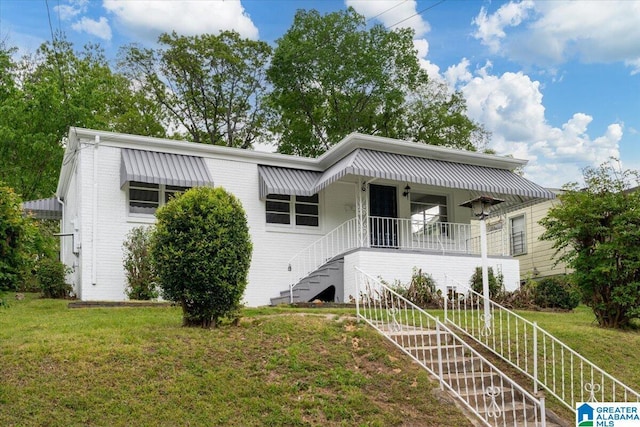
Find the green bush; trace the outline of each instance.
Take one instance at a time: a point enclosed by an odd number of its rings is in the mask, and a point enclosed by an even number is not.
[[[127,235],[123,244],[124,252],[124,266],[127,283],[125,291],[128,297],[135,300],[150,300],[158,297],[157,284],[157,279],[154,266],[150,256],[153,227],[140,226],[132,229]]]
[[[183,326],[215,327],[223,317],[237,317],[237,310],[246,287],[252,249],[245,213],[238,199],[221,188],[193,188],[175,198],[157,211],[156,215],[158,219],[153,237],[152,254],[158,277],[158,282],[164,298],[181,304],[183,311]]]
[[[566,277],[552,277],[541,279],[536,285],[534,293],[534,297],[536,305],[542,308],[557,308],[569,310],[576,308],[579,304],[581,299],[581,295],[579,289],[573,285],[569,279]]]
[[[504,288],[503,281],[503,277],[501,273],[495,275],[492,267],[488,267],[489,296],[492,300],[499,296],[503,292]],[[480,294],[484,293],[483,292],[482,271],[482,267],[476,267],[475,271],[471,278],[469,283],[472,290]]]
[[[441,298],[437,291],[436,284],[431,275],[427,273],[423,273],[421,269],[414,268],[411,281],[406,292],[406,297],[415,304],[421,307],[425,307],[438,306]]]
[[[495,300],[498,303],[509,309],[527,309],[532,310],[537,308],[535,301],[535,290],[537,285],[536,281],[528,277],[522,285],[517,289],[511,292],[504,292],[498,295]]]
[[[0,182],[0,291],[15,291],[23,276],[24,270],[24,266],[29,257],[26,243],[27,229],[30,218],[23,216],[20,197],[9,187],[3,186]]]
[[[65,277],[68,271],[67,267],[61,262],[52,258],[44,258],[39,260],[36,269],[36,277],[41,289],[42,296],[45,298],[67,298],[72,290],[72,286],[67,283]]]

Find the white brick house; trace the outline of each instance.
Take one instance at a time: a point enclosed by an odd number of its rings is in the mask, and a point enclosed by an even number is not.
[[[471,222],[472,212],[459,204],[483,194],[506,200],[494,208],[503,212],[523,202],[553,198],[553,194],[512,172],[527,161],[352,133],[319,158],[308,158],[76,128],[71,128],[56,194],[62,208],[61,233],[61,260],[73,269],[71,280],[78,298],[85,300],[126,300],[122,245],[128,231],[137,226],[154,223],[154,211],[174,192],[186,187],[201,185],[221,186],[239,198],[246,212],[254,249],[244,301],[249,306],[266,305],[282,293],[284,301],[290,298],[289,287],[330,260],[340,266],[306,291],[295,289],[295,299],[310,299],[325,290],[324,297],[342,302],[355,295],[354,265],[389,282],[409,279],[413,266],[431,274],[442,288],[455,281],[467,283],[475,267],[480,265],[478,234]],[[518,261],[509,256],[508,232],[489,236],[489,264],[503,273],[507,288],[515,288],[519,281]]]

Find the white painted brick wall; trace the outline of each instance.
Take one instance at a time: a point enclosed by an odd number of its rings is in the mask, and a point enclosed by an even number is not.
[[[423,272],[431,275],[441,289],[445,292],[446,286],[454,286],[458,283],[467,285],[476,268],[481,266],[481,260],[479,256],[459,256],[392,251],[370,250],[359,250],[345,256],[344,268],[345,286],[344,300],[348,301],[350,296],[356,297],[355,267],[358,267],[366,273],[376,278],[380,278],[391,285],[397,280],[404,284],[410,283],[414,267],[421,268]],[[517,289],[519,282],[519,264],[517,260],[505,258],[496,258],[490,257],[487,264],[493,268],[494,272],[502,271],[506,290],[511,291]]]
[[[81,251],[77,273],[82,289],[78,296],[85,300],[126,300],[122,244],[128,232],[134,227],[154,223],[154,217],[138,218],[128,215],[126,191],[120,188],[120,149],[105,142],[96,150],[86,146],[78,152],[79,159],[77,177],[72,179],[66,203],[66,221],[68,231],[75,211],[80,220]],[[287,289],[290,281],[288,262],[294,255],[343,222],[355,216],[355,185],[335,182],[320,195],[321,228],[303,231],[267,225],[265,221],[265,202],[259,199],[257,163],[216,158],[206,158],[206,162],[216,186],[221,186],[239,198],[246,212],[254,249],[246,291],[242,302],[250,306],[269,304],[270,298]],[[354,294],[353,266],[358,265],[365,271],[375,276],[379,275],[389,282],[398,279],[406,282],[410,279],[412,267],[417,266],[432,274],[440,284],[444,274],[466,284],[475,267],[480,264],[479,258],[430,256],[418,254],[390,252],[386,253],[360,251],[348,256],[345,261],[346,295]],[[92,285],[93,211],[93,155],[98,154],[98,204],[96,244],[96,283]],[[506,259],[491,259],[490,265],[500,265],[509,288],[516,287],[519,278],[517,261]],[[453,196],[456,203],[467,195],[460,193]],[[65,260],[73,261],[74,257],[66,250]],[[466,215],[466,211],[455,210],[457,215]]]

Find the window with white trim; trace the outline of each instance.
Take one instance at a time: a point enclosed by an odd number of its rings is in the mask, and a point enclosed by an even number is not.
[[[134,214],[149,215],[153,215],[159,207],[164,205],[173,197],[177,194],[186,191],[189,187],[154,184],[134,181],[129,181],[128,196],[129,213]]]
[[[442,224],[438,229],[434,228],[433,224],[440,223],[448,223],[447,200],[446,196],[423,194],[415,193],[411,193],[410,198],[410,202],[412,229],[413,234],[431,234],[435,231],[448,235],[448,229],[446,224]]]
[[[516,217],[510,218],[510,234],[511,254],[512,256],[526,254],[526,245],[525,222],[525,216],[521,215]]]
[[[272,194],[266,195],[266,222],[269,224],[274,224],[291,225],[297,227],[319,227],[319,198],[318,194],[311,196],[303,196]]]

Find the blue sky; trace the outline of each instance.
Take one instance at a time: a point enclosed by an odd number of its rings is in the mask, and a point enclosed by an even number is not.
[[[78,48],[88,42],[100,42],[110,58],[115,58],[119,46],[132,42],[153,45],[160,32],[175,31],[182,34],[213,33],[225,29],[234,29],[246,37],[274,43],[290,26],[296,9],[316,9],[324,13],[352,6],[369,19],[389,27],[411,27],[416,31],[415,44],[421,62],[432,78],[446,82],[450,88],[462,91],[468,103],[468,114],[492,133],[491,146],[496,152],[530,160],[524,175],[542,185],[556,188],[567,182],[580,180],[582,167],[600,165],[612,156],[620,159],[624,168],[640,170],[640,1],[628,0],[524,1],[426,0],[240,0],[149,1],[141,0],[0,0],[0,40],[25,52],[34,52],[42,41],[51,40],[51,30],[62,30]]]

